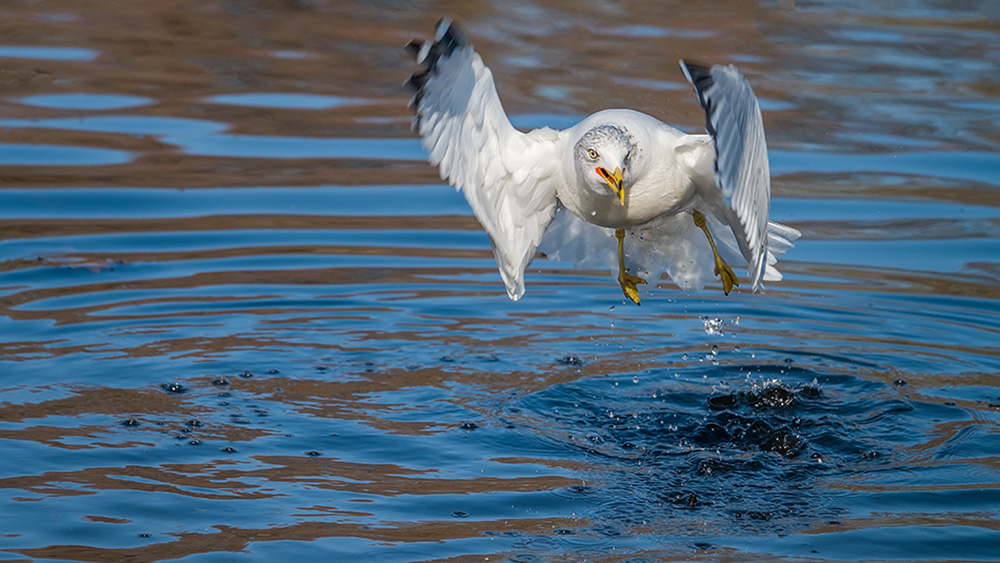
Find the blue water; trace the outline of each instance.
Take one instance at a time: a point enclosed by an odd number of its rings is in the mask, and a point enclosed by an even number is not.
[[[913,0],[883,10],[870,2],[726,3],[710,13],[692,3],[606,7],[521,2],[470,6],[457,14],[494,74],[516,127],[566,127],[603,106],[633,106],[695,132],[704,120],[675,63],[678,57],[739,64],[763,101],[773,176],[772,217],[804,233],[780,264],[785,277],[760,295],[714,287],[686,295],[666,279],[643,291],[641,308],[626,303],[610,274],[538,258],[528,270],[525,298],[513,304],[504,292],[487,239],[461,195],[439,181],[409,129],[408,94],[399,87],[412,68],[400,48],[412,36],[429,35],[439,14],[418,6],[396,11],[352,2],[303,6],[226,2],[118,5],[114,12],[53,0],[4,6],[0,55],[8,85],[0,99],[0,494],[0,560],[107,561],[111,560],[612,561],[996,561],[1000,535],[1000,170],[999,28],[989,6],[957,7]]]

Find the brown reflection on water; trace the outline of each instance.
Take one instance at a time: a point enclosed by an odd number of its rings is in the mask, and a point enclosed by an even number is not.
[[[154,561],[178,558],[205,553],[245,553],[254,543],[277,541],[310,541],[346,537],[368,540],[377,545],[388,545],[400,543],[437,542],[467,538],[477,538],[500,533],[531,537],[551,535],[554,529],[569,528],[580,524],[579,520],[566,518],[546,519],[520,518],[488,521],[460,521],[385,522],[377,526],[340,522],[303,522],[291,525],[252,529],[218,525],[209,533],[175,533],[176,540],[138,548],[101,548],[78,545],[55,545],[47,548],[12,550],[28,557],[60,559],[79,561]],[[448,561],[473,560],[471,555]],[[620,559],[614,557],[594,561],[615,561]],[[494,554],[488,557],[502,558],[503,554]],[[371,548],[371,554],[377,553],[376,548]]]
[[[133,531],[86,546],[48,534],[13,552],[30,558],[151,561],[212,553],[245,553],[256,543],[354,538],[376,545],[484,538],[496,533],[552,538],[556,529],[582,530],[589,522],[568,517],[453,518],[422,512],[402,523],[371,500],[459,494],[475,506],[477,495],[555,493],[603,470],[592,459],[565,454],[579,428],[554,427],[549,413],[505,413],[505,403],[551,389],[646,370],[703,372],[709,364],[685,332],[701,330],[690,310],[711,310],[712,295],[686,296],[664,281],[643,308],[625,313],[652,328],[608,327],[608,316],[590,315],[591,303],[537,308],[531,300],[503,313],[470,307],[433,311],[433,300],[478,304],[504,294],[488,246],[450,246],[447,232],[466,236],[481,229],[472,216],[366,216],[270,213],[238,214],[222,207],[192,211],[204,216],[106,218],[104,209],[74,210],[73,220],[46,216],[42,208],[0,219],[0,239],[31,249],[0,263],[0,273],[21,281],[1,288],[0,315],[12,326],[31,326],[32,336],[10,333],[0,357],[25,373],[71,365],[91,370],[89,383],[46,387],[43,374],[4,383],[4,393],[36,392],[20,402],[0,403],[0,438],[44,453],[44,466],[19,465],[0,481],[20,507],[79,496],[69,527],[135,523],[114,493],[151,493],[179,514],[152,518],[149,544],[137,548]],[[917,60],[946,59],[955,37],[967,32],[980,43],[960,45],[968,62],[994,62],[983,24],[855,15],[734,0],[704,4],[687,2],[425,2],[403,8],[392,3],[210,0],[111,3],[100,0],[17,0],[0,5],[0,44],[92,48],[94,60],[2,59],[0,114],[0,143],[101,148],[128,152],[129,161],[118,165],[0,165],[0,183],[6,188],[161,188],[434,185],[451,191],[428,164],[389,152],[367,159],[244,155],[225,145],[218,156],[198,156],[168,130],[213,143],[236,135],[283,140],[405,139],[415,145],[402,82],[414,67],[401,48],[411,37],[428,37],[440,15],[460,19],[493,72],[507,112],[577,117],[605,107],[634,107],[694,132],[703,130],[704,116],[675,62],[679,58],[738,64],[765,102],[765,120],[771,145],[794,154],[894,152],[893,141],[857,140],[853,132],[883,133],[925,143],[920,151],[988,150],[999,137],[983,119],[944,119],[948,92],[996,97],[996,84],[976,71],[961,79],[928,72],[937,91],[914,92],[888,121],[863,111],[867,99],[897,103],[901,89],[862,81],[875,74],[893,81],[908,73],[869,58],[881,41],[841,35],[850,24],[901,29],[898,51]],[[763,312],[764,321],[743,323],[738,340],[718,340],[723,366],[743,371],[784,365],[780,354],[816,354],[796,362],[799,369],[830,372],[822,358],[880,357],[850,369],[848,377],[891,385],[905,376],[910,400],[965,409],[984,420],[937,422],[902,463],[936,465],[943,443],[991,417],[991,398],[944,398],[937,389],[997,388],[996,376],[974,362],[1000,358],[992,342],[950,343],[854,325],[834,313],[853,313],[874,296],[1000,300],[995,263],[968,263],[961,274],[811,262],[791,252],[781,266],[789,277],[749,306],[738,294],[727,303]],[[435,409],[495,424],[517,421],[502,438],[519,444],[491,458],[493,443],[469,449],[511,473],[454,478],[449,467],[426,469],[405,456],[366,463],[332,449],[312,458],[297,441],[322,425],[355,424],[397,448],[426,447],[463,430],[458,415],[443,419]],[[985,206],[1000,206],[995,185],[928,176],[888,180],[874,173],[792,173],[775,179],[776,197],[921,198]],[[910,219],[867,221],[847,217],[796,223],[808,241],[849,243],[897,240],[997,238],[996,219]],[[242,526],[218,520],[196,530],[182,520],[187,501],[249,501],[250,511],[288,497],[293,505],[273,526],[268,512]],[[539,260],[528,272],[529,295],[594,288],[621,299],[608,272],[567,271]],[[134,234],[197,234],[205,246],[179,244],[110,254],[73,248],[73,241]],[[996,526],[987,519],[904,513],[899,517],[843,519],[836,527],[816,521],[813,531],[828,534],[909,524]],[[95,110],[40,107],[30,96],[79,93],[142,96],[142,105]],[[334,108],[255,107],[248,100],[223,102],[215,96],[264,93],[325,95]],[[93,117],[136,117],[137,132],[84,131],[22,120],[79,120]],[[212,385],[218,365],[268,361],[282,372]],[[955,376],[921,367],[902,372],[885,362],[913,357],[969,366]],[[951,317],[931,327],[982,336],[999,333],[972,320]],[[756,360],[727,355],[744,339],[778,349]],[[871,474],[862,466],[843,489],[870,493],[906,488],[864,484]],[[278,230],[320,232],[316,241],[269,244]],[[379,231],[410,232],[405,248],[364,240]],[[746,562],[755,556],[722,548],[705,557]],[[330,258],[298,269],[275,262],[283,257]],[[644,555],[641,547],[621,556],[596,553],[592,561],[617,561]],[[411,259],[464,261],[461,269],[423,265]],[[671,531],[637,526],[628,531],[659,540]],[[702,512],[689,510],[679,527],[702,525]],[[177,379],[187,392],[171,394],[157,386]],[[347,500],[319,502],[309,496],[316,491]],[[432,230],[445,237],[422,245],[418,237]],[[970,461],[996,470],[996,455]],[[686,544],[676,559],[703,556]],[[247,236],[219,245],[212,234]],[[669,384],[681,393],[697,385],[676,380]],[[412,399],[423,392],[435,397],[429,406]],[[348,229],[362,232],[356,242],[342,239]],[[673,487],[670,475],[650,486]]]

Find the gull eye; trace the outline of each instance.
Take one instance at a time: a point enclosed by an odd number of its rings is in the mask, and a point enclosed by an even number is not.
[[[592,159],[597,159],[599,155],[596,150],[592,149],[588,149],[588,156]]]

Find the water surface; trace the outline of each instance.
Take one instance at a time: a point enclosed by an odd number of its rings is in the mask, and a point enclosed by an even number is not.
[[[0,401],[0,559],[65,561],[289,559],[383,561],[739,561],[994,560],[1000,540],[1000,110],[1000,27],[986,5],[909,0],[883,10],[870,2],[723,2],[708,11],[696,3],[481,3],[457,9],[433,3],[203,2],[96,4],[9,1],[0,8],[0,74]],[[762,294],[682,293],[666,279],[642,295],[642,308],[626,304],[611,276],[538,258],[527,273],[527,295],[516,304],[507,300],[486,238],[462,198],[425,164],[400,85],[413,68],[400,47],[413,37],[428,35],[442,14],[460,19],[494,73],[506,108],[517,127],[567,126],[604,107],[634,107],[693,132],[704,119],[675,62],[679,58],[738,64],[762,100],[774,175],[772,218],[799,228],[804,236],[781,263],[785,279]]]

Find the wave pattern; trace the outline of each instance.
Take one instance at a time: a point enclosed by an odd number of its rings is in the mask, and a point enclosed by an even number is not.
[[[997,78],[1000,35],[983,15],[911,0],[885,13],[866,2],[749,7],[734,0],[708,13],[698,5],[629,4],[613,13],[550,2],[467,6],[460,15],[493,71],[517,127],[564,126],[609,103],[641,109],[695,131],[704,121],[673,62],[678,55],[739,64],[762,98],[775,178],[772,216],[804,232],[782,269],[786,277],[759,295],[713,289],[687,296],[665,280],[644,295],[642,308],[626,305],[612,277],[540,258],[530,267],[523,301],[507,300],[489,246],[464,201],[424,163],[399,83],[411,71],[399,49],[411,36],[428,34],[439,14],[387,10],[363,3],[193,2],[124,4],[111,13],[64,0],[10,3],[0,8],[0,59],[6,86],[0,102],[0,496],[6,507],[0,557],[90,561],[236,557],[424,561],[507,560],[993,560],[1000,536],[1000,195]]]

